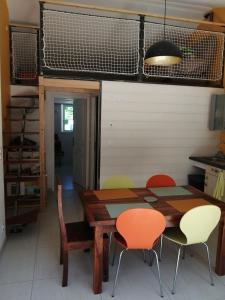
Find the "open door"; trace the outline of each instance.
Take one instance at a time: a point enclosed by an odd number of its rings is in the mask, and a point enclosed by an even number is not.
[[[88,179],[89,169],[89,117],[88,119],[89,114],[88,107],[89,97],[87,96],[81,99],[74,99],[74,129],[73,152],[73,171],[74,183],[84,188],[88,188],[88,184],[89,178]]]

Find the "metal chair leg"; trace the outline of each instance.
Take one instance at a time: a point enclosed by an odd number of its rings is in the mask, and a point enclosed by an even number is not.
[[[120,266],[121,260],[123,254],[126,250],[127,249],[123,249],[120,254],[118,264],[115,278],[113,287],[112,296],[113,298],[115,295],[115,291],[117,283]]]
[[[113,255],[111,265],[114,266],[116,254],[117,248],[117,243],[115,242],[113,251]]]
[[[207,243],[203,243],[204,247],[205,246],[207,252],[208,262],[208,266],[210,279],[210,283],[213,287],[214,286],[213,273],[212,275],[211,263],[209,249]]]
[[[182,258],[183,259],[185,259],[186,249],[186,247],[183,247]]]
[[[163,235],[161,235],[160,238],[160,246],[159,257],[159,261],[162,261],[162,254],[163,240]]]
[[[143,260],[145,264],[146,262],[146,253],[144,249],[142,250],[143,254]]]
[[[153,265],[154,259],[154,255],[152,254],[152,250],[153,249],[149,250],[149,257],[150,255],[149,262],[149,266],[152,267]]]
[[[178,271],[180,257],[182,246],[180,246],[178,251],[177,260],[175,271],[173,282],[173,285],[171,293],[174,294],[175,294],[176,290],[176,282]]]
[[[158,259],[161,263],[162,257],[162,253],[163,239],[163,235],[160,236],[159,251],[159,255]],[[154,261],[154,255],[150,256],[149,266],[152,266]],[[150,249],[149,254],[151,254],[151,250]]]
[[[164,296],[163,293],[161,278],[159,264],[158,256],[156,251],[152,249],[153,254],[154,253],[156,260],[158,273],[158,277],[160,289],[160,296],[162,297]]]

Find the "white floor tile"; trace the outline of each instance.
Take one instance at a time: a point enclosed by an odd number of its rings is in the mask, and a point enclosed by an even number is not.
[[[0,299],[3,300],[30,300],[32,287],[32,281],[28,281],[30,282],[17,283],[13,284],[8,284],[0,285]]]
[[[40,231],[38,241],[38,247],[59,247],[60,245],[60,233],[59,229],[58,220],[57,223],[55,225],[51,225],[47,226],[42,224],[40,226]]]
[[[160,299],[160,292],[158,280],[154,275],[151,268],[143,260],[143,256],[141,251],[130,251],[124,254],[121,264],[121,268],[119,276],[118,285],[116,291],[116,299],[140,299],[138,300],[147,299]],[[109,300],[111,297],[112,289],[116,271],[118,256],[114,267],[110,267],[110,282],[105,284],[104,285],[104,292],[102,296],[103,300]],[[164,299],[169,299],[168,294],[168,290],[163,287],[164,293]]]
[[[90,272],[86,274],[82,274],[70,275],[69,278],[68,285],[66,288],[62,288],[62,293],[65,300],[74,300],[75,298],[81,300],[102,300],[101,295],[94,295],[92,289],[92,277]]]
[[[61,267],[59,263],[59,248],[56,248],[52,246],[53,247],[43,247],[45,248],[39,247],[37,250],[36,262],[34,275],[34,279],[58,278],[60,277],[61,269]]]
[[[209,300],[218,299],[225,295],[225,286],[215,277],[215,286],[210,285],[209,277],[208,268],[207,264],[203,263],[195,257],[190,257],[190,255],[186,255],[185,260],[181,259],[179,268],[178,273],[176,289],[176,295],[170,295],[170,298],[176,300],[196,300],[200,299]],[[169,254],[167,258],[164,254],[164,258],[160,265],[163,283],[171,290],[174,273],[175,270],[176,258],[172,258]],[[156,272],[153,270],[156,277]]]
[[[17,248],[17,247],[9,249],[8,249],[7,245],[6,245],[1,256],[0,261],[0,284],[5,283],[15,283],[23,281],[28,281],[33,279],[34,266],[35,260],[35,251],[32,246],[31,249],[22,249],[21,247]]]
[[[85,252],[82,250],[74,250],[69,252],[69,276],[87,276],[91,278],[92,281],[92,252]]]
[[[92,289],[92,252],[74,251],[70,251],[69,256],[69,272],[68,287],[61,288],[62,272],[62,267],[59,263],[59,249],[60,239],[56,200],[54,194],[48,197],[48,208],[40,214],[38,224],[28,225],[22,233],[17,235],[10,235],[2,254],[0,258],[0,300],[105,300],[112,300],[111,295],[116,266],[110,267],[109,282],[103,284],[103,293],[100,295],[94,295]],[[181,260],[177,284],[177,294],[171,295],[170,291],[175,268],[177,249],[174,244],[169,243],[165,241],[163,249],[163,260],[160,264],[161,274],[163,283],[165,300],[225,300],[225,276],[221,277],[214,275],[215,279],[215,287],[211,287],[209,283],[207,264],[196,254],[192,259],[188,251],[185,260]],[[160,300],[156,263],[151,267],[144,263],[141,251],[131,251],[125,255],[121,265],[121,271],[119,277],[115,300]],[[81,203],[76,192],[69,190],[63,190],[65,221],[70,222],[83,219],[83,212]]]
[[[17,233],[11,234],[8,236],[6,245],[7,251],[10,249],[19,249],[17,248],[26,249],[35,249],[38,236],[39,224],[37,223],[35,224],[30,224],[24,228],[22,233]]]
[[[42,280],[35,280],[33,284],[32,295],[31,300],[64,300],[63,294],[62,292],[63,288],[60,285],[58,280],[56,279],[46,279]],[[74,300],[76,296],[77,295],[74,295]]]

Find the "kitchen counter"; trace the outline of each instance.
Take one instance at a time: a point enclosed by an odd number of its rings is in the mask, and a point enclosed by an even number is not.
[[[202,157],[193,156],[189,157],[189,159],[194,161],[198,162],[215,167],[221,169],[225,170],[225,159],[213,156],[207,157]]]

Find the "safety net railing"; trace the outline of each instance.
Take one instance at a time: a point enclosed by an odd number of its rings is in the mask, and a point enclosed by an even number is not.
[[[221,79],[223,74],[223,62],[224,40],[224,33],[206,31],[188,28],[183,28],[175,26],[166,25],[165,38],[179,47],[182,52],[182,59],[181,63],[170,66],[152,66],[144,65],[144,74],[148,77],[163,77],[181,79],[192,79],[200,80],[217,81]],[[158,42],[164,38],[164,26],[161,24],[157,24],[146,22],[144,34],[145,38],[145,52],[152,45],[157,42]]]
[[[98,72],[114,74],[124,74],[133,75],[138,73],[139,45],[139,22],[135,20],[131,20],[109,17],[97,16],[50,10],[44,10],[43,15],[43,66],[49,69],[54,70],[90,72]]]
[[[179,26],[166,25],[166,39],[172,42],[178,46],[182,52],[183,58],[181,63],[170,67],[158,66],[150,66],[144,64],[144,55],[148,48],[157,41],[164,39],[164,34],[163,25],[155,22],[151,22],[143,16],[127,16],[123,14],[115,13],[106,13],[102,10],[100,15],[94,11],[86,11],[85,9],[67,8],[61,6],[56,9],[54,5],[46,5],[42,3],[41,8],[41,69],[44,74],[49,72],[52,74],[60,72],[65,75],[70,74],[85,74],[108,74],[114,76],[131,76],[144,80],[149,80],[152,78],[166,78],[192,80],[215,82],[222,80],[223,70],[224,33],[199,30],[195,28],[187,28]]]
[[[39,61],[38,54],[38,29],[29,27],[11,26],[10,29],[10,35],[11,57],[11,81],[14,85],[18,83],[27,84],[37,83],[38,77],[38,65]]]

